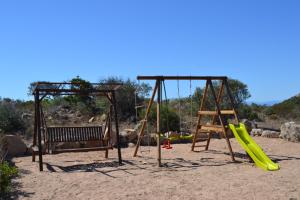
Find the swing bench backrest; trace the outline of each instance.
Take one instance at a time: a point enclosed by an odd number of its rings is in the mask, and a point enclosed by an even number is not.
[[[102,126],[92,126],[88,127],[47,127],[46,130],[46,141],[50,143],[65,142],[76,142],[97,141],[103,141],[104,137],[103,136]]]

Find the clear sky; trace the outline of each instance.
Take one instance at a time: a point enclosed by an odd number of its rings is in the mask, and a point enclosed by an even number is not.
[[[13,98],[28,99],[27,88],[30,82],[42,80],[51,81],[58,81],[67,80],[78,75],[92,82],[108,76],[117,76],[134,78],[138,75],[226,75],[242,81],[248,85],[252,96],[250,100],[259,102],[284,99],[300,93],[300,1],[296,0],[279,1],[273,0],[268,1],[240,0],[233,1],[225,0],[214,1],[210,0],[180,0],[147,0],[119,0],[96,1],[88,0],[39,0],[35,1],[27,0],[0,0],[0,96]],[[167,84],[169,95],[176,95],[176,82]],[[189,92],[188,83],[181,83],[181,90],[183,94]],[[199,83],[194,82],[193,87]]]

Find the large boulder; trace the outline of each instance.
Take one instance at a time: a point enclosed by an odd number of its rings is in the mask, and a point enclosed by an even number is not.
[[[261,136],[263,132],[263,130],[261,129],[252,129],[251,134],[253,136]]]
[[[157,140],[157,134],[155,133],[145,133],[145,134],[141,141],[141,145],[146,146],[154,146],[158,143],[156,142]]]
[[[27,146],[26,145],[21,138],[21,137],[14,135],[5,135],[2,140],[0,145],[1,145],[5,152],[7,152],[7,156],[9,157],[22,156],[26,154],[28,150]]]
[[[286,122],[288,123],[284,123],[281,127],[281,132],[280,137],[288,141],[295,142],[300,142],[300,125],[295,123],[296,122]]]
[[[280,132],[268,130],[265,130],[263,131],[261,136],[263,137],[272,138],[279,138]]]
[[[255,122],[251,121],[247,119],[242,119],[241,122],[242,123],[244,124],[246,128],[249,133],[253,130],[252,129],[256,128],[256,126]]]

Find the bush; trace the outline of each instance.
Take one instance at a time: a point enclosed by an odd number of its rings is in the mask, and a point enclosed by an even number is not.
[[[4,100],[0,102],[0,127],[1,131],[5,133],[7,132],[24,131],[25,129],[25,122],[22,120],[21,113],[17,111],[17,110],[14,103],[15,102]]]
[[[4,195],[11,191],[11,182],[12,178],[16,177],[18,175],[18,171],[16,167],[10,166],[8,162],[4,161],[6,162],[1,163],[0,166],[0,197],[4,197]]]
[[[244,119],[246,119],[260,121],[258,114],[255,112],[253,110],[251,106],[245,104],[241,104],[238,108],[238,112],[240,117]]]
[[[164,133],[168,131],[180,131],[180,120],[178,115],[174,110],[169,107],[166,107],[165,105],[161,107],[161,131]],[[149,119],[148,119],[153,126],[154,127],[156,127],[156,119],[157,114],[156,110],[156,106],[152,106],[149,116]],[[144,114],[141,115],[144,116]],[[156,133],[156,130],[155,131]]]

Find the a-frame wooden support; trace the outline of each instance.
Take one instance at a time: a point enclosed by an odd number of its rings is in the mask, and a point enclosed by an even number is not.
[[[138,150],[140,146],[141,141],[144,136],[145,129],[148,122],[148,117],[156,95],[157,93],[157,144],[158,154],[157,158],[158,162],[158,166],[161,166],[161,156],[160,137],[160,114],[162,90],[162,80],[157,78],[154,89],[147,108],[144,119],[142,121],[142,126],[138,136],[137,145],[136,143],[135,150],[133,156],[136,157],[137,155]]]
[[[233,115],[237,124],[239,121],[234,102],[228,83],[228,79],[221,80],[221,84],[219,90],[218,95],[217,95],[211,79],[207,79],[205,88],[200,106],[200,109],[198,113],[198,120],[195,133],[193,139],[191,150],[194,151],[198,137],[199,133],[207,133],[208,137],[206,141],[205,150],[208,150],[211,138],[213,132],[219,133],[219,134],[223,135],[226,140],[227,144],[232,160],[235,161],[234,155],[232,149],[229,138],[227,134],[228,124],[224,117],[226,115]],[[207,101],[208,89],[210,89],[213,100],[215,104],[215,111],[208,111],[204,110],[205,104],[206,99]],[[224,88],[226,88],[227,94],[229,98],[230,102],[231,109],[227,110],[221,110],[222,96],[223,98]],[[212,116],[211,124],[207,125],[202,124],[201,120],[205,115]]]

